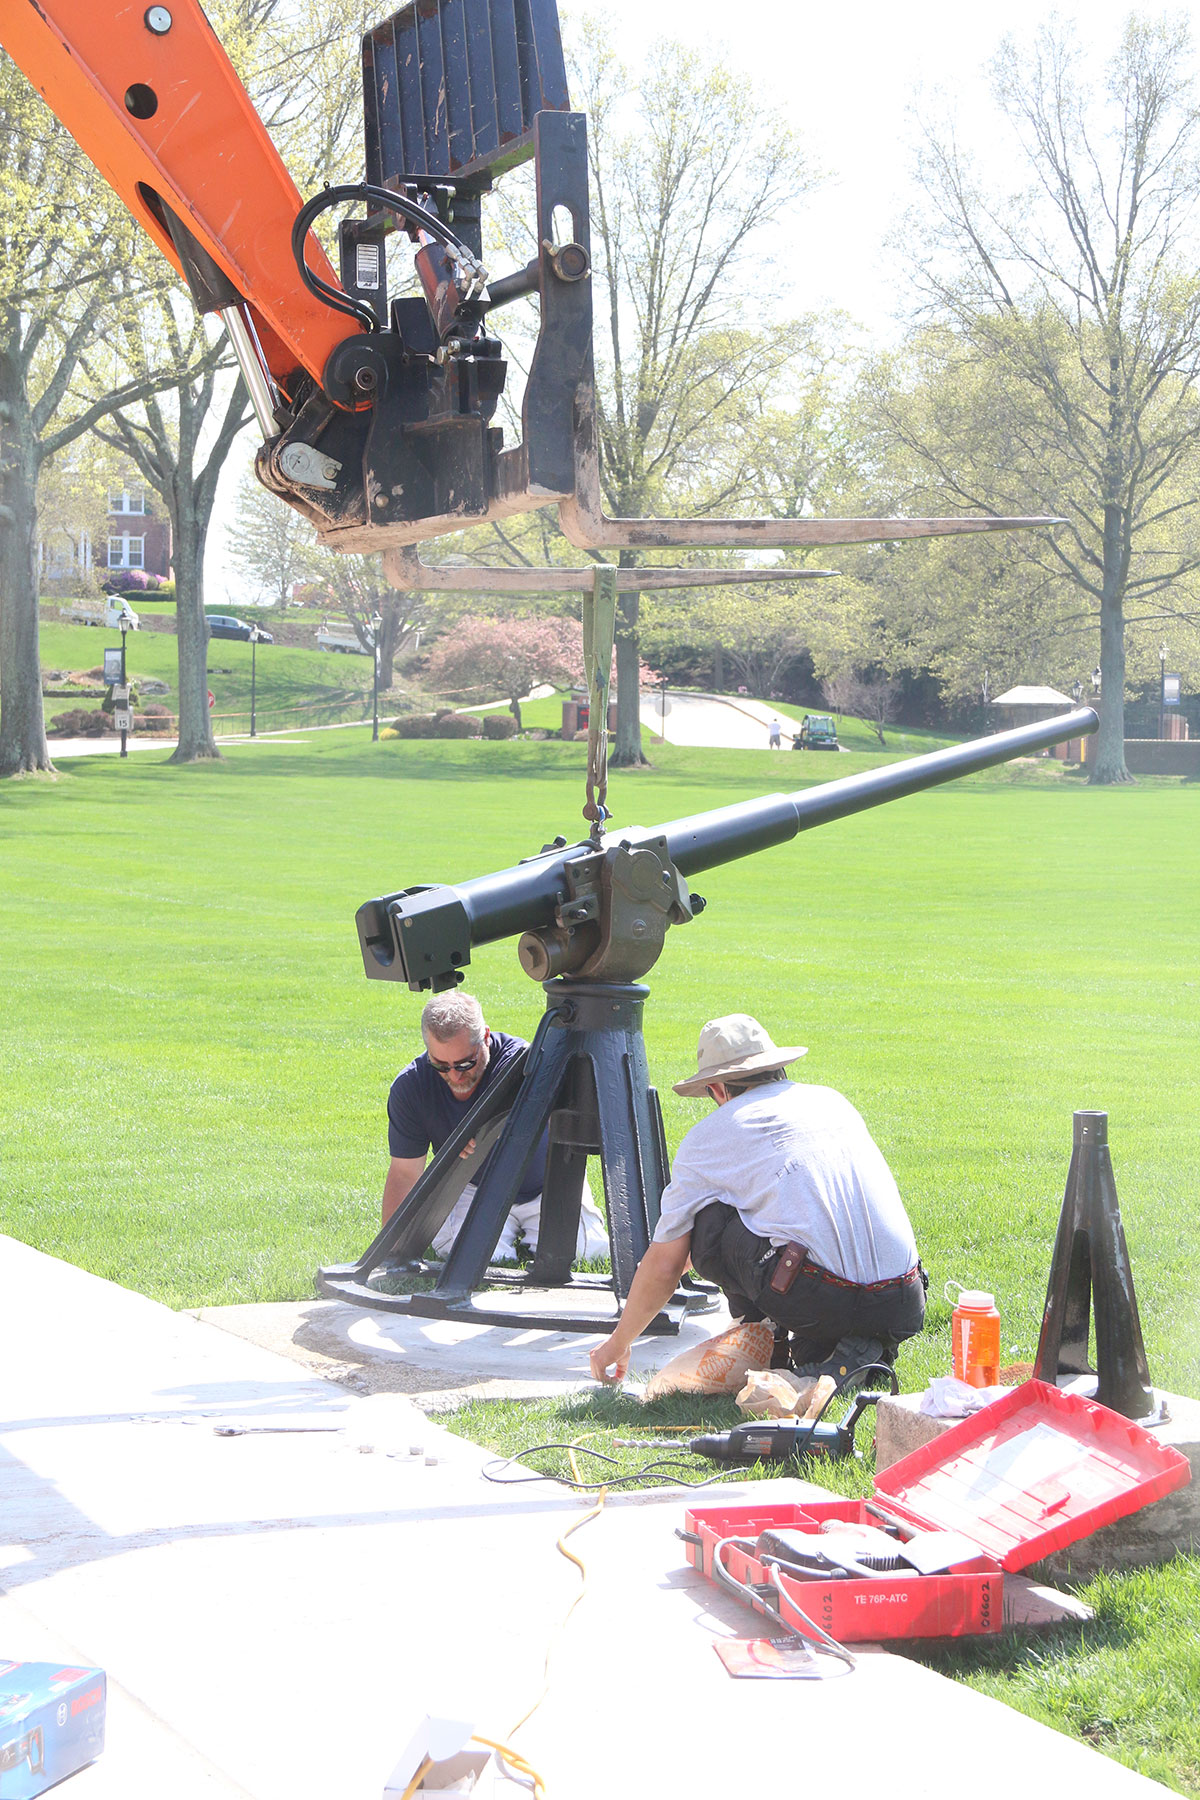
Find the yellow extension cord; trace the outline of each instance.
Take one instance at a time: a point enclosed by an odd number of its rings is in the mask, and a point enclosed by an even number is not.
[[[535,1701],[509,1731],[509,1739],[526,1724],[543,1702],[549,1690],[549,1670],[555,1644],[587,1589],[587,1571],[583,1560],[566,1546],[566,1540],[576,1531],[600,1514],[607,1498],[607,1489],[601,1489],[595,1505],[584,1515],[572,1523],[556,1542],[557,1550],[580,1571],[581,1586],[558,1626],[546,1650],[543,1687]],[[511,1743],[498,1741],[474,1732],[470,1741],[483,1745],[496,1753],[505,1767],[530,1784],[534,1800],[545,1800],[546,1789],[543,1777]],[[399,1800],[412,1800],[418,1793],[425,1775],[433,1763],[427,1756],[413,1775]],[[568,1453],[573,1474],[577,1481],[583,1481],[572,1446]],[[581,1438],[575,1441],[577,1446],[585,1440]]]

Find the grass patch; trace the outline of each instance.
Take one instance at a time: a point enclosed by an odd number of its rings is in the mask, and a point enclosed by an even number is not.
[[[371,719],[370,658],[340,657],[316,649],[260,644],[257,650],[255,677],[257,726],[260,731],[295,725]],[[251,691],[251,645],[237,640],[211,639],[208,646],[209,687],[214,696],[213,721],[218,732],[248,729]],[[118,642],[117,633],[76,625],[43,623],[39,631],[42,668],[85,670],[102,664],[104,648]],[[143,631],[128,636],[127,665],[132,681],[148,676],[168,683],[169,693],[143,697],[176,711],[178,703],[177,641],[173,634]],[[46,697],[43,707],[48,722],[59,712],[86,702]],[[391,716],[387,701],[381,697],[381,721]]]
[[[0,852],[4,866],[0,1008],[7,1125],[0,1164],[0,1230],[177,1307],[306,1297],[318,1263],[354,1259],[374,1234],[386,1159],[383,1108],[392,1075],[415,1051],[421,996],[364,978],[352,918],[364,899],[418,882],[453,881],[506,867],[561,832],[580,835],[585,747],[568,743],[369,742],[369,730],[229,751],[222,763],[174,769],[156,752],[66,762],[59,781],[0,784]],[[1200,1108],[1200,845],[1194,788],[1168,781],[1097,791],[1038,762],[984,775],[852,819],[695,880],[710,907],[694,925],[674,930],[650,982],[646,1044],[672,1147],[705,1109],[669,1088],[694,1062],[697,1027],[712,1015],[750,1009],[782,1040],[809,1044],[803,1077],[841,1089],[859,1106],[897,1174],[934,1284],[927,1332],[901,1354],[906,1388],[949,1367],[949,1307],[937,1297],[947,1276],[999,1294],[1005,1361],[1033,1356],[1076,1107],[1105,1108],[1153,1378],[1182,1393],[1200,1392],[1200,1213],[1194,1123]],[[1196,1791],[1196,1564],[1189,1562],[1097,1587],[1098,1625],[1036,1646],[942,1651],[955,1673],[1189,1792]],[[803,757],[658,748],[652,770],[613,774],[615,822],[648,824],[877,766],[879,756]],[[617,1395],[538,1405],[471,1407],[450,1423],[499,1451],[634,1423]],[[531,1036],[543,1002],[506,942],[477,953],[469,982],[498,1026]],[[733,1423],[729,1410],[685,1407],[636,1408],[637,1426]],[[47,663],[91,667],[100,635],[83,629],[85,652],[46,647]],[[820,1466],[820,1480],[870,1484],[870,1463]],[[131,645],[133,667],[174,642],[147,634]],[[307,653],[269,647],[258,673]],[[221,643],[220,660],[232,667],[248,647]]]

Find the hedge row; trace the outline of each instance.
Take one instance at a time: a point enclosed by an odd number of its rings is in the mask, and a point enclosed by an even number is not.
[[[462,739],[483,737],[489,740],[505,740],[516,734],[516,720],[510,714],[488,714],[481,717],[469,714],[445,711],[432,715],[416,714],[400,716],[393,720],[390,729],[394,736],[403,739]]]

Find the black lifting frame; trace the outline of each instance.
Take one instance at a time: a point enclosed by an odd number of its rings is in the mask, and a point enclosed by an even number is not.
[[[321,1269],[317,1278],[320,1293],[376,1308],[431,1317],[463,1317],[479,1323],[593,1332],[610,1330],[656,1224],[669,1165],[657,1092],[649,1084],[641,1016],[649,989],[640,984],[553,980],[544,983],[547,1005],[534,1039],[477,1103],[357,1263]],[[526,1274],[488,1267],[516,1193],[547,1125],[549,1142],[536,1257]],[[573,1273],[587,1156],[599,1156],[603,1172],[613,1274]],[[382,1266],[419,1275],[431,1269],[423,1253],[485,1161],[473,1202],[431,1293],[394,1294],[366,1285],[371,1271]],[[534,1316],[497,1303],[495,1288],[500,1283],[518,1290],[581,1290],[593,1304],[555,1314],[554,1303]],[[675,1333],[686,1311],[710,1307],[712,1289],[687,1282],[647,1330]],[[476,1147],[466,1159],[461,1152],[474,1138]],[[487,1275],[492,1291],[476,1294]]]

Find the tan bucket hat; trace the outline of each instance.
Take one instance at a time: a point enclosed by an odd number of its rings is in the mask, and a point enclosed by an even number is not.
[[[697,1075],[672,1085],[676,1093],[685,1096],[702,1096],[708,1085],[720,1081],[736,1081],[750,1074],[782,1068],[808,1053],[805,1047],[777,1047],[760,1023],[749,1015],[735,1014],[708,1021],[699,1034]]]

